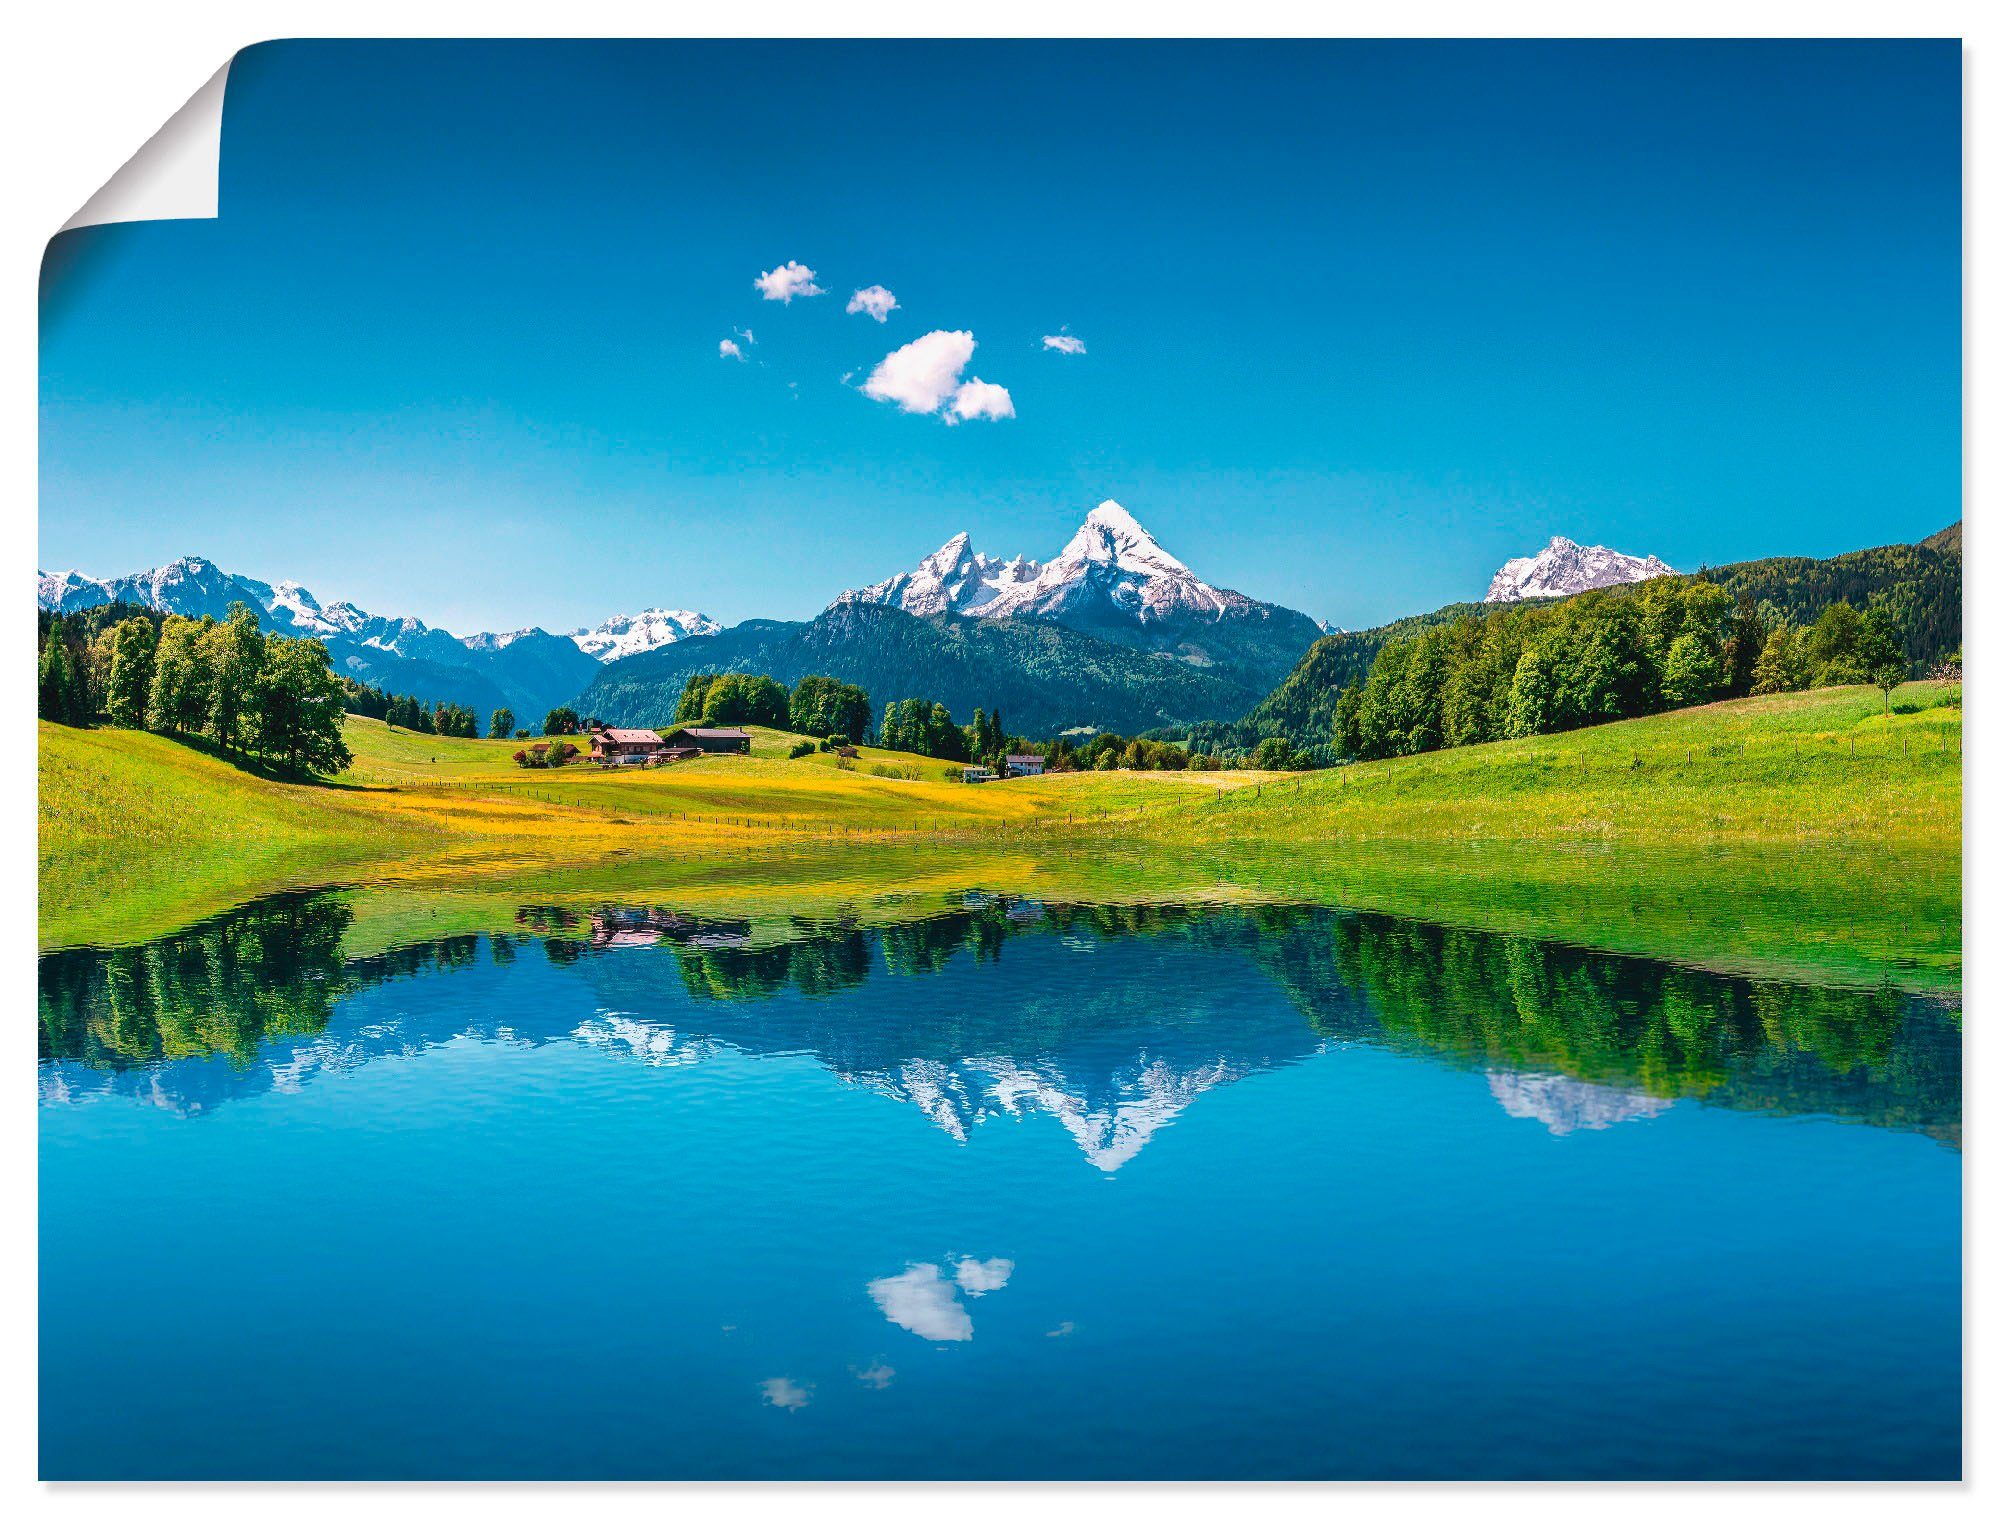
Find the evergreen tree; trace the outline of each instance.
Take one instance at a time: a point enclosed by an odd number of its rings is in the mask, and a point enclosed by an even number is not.
[[[38,668],[38,716],[46,720],[69,725],[82,725],[88,717],[75,666],[59,623],[50,627]]]
[[[1746,591],[1738,596],[1724,647],[1723,658],[1725,685],[1729,695],[1738,697],[1750,694],[1757,680],[1756,669],[1767,641],[1767,632],[1762,614],[1754,597]]]

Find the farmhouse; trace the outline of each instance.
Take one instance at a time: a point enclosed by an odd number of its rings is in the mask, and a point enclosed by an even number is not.
[[[750,734],[743,728],[701,728],[691,727],[676,729],[666,735],[663,742],[668,747],[691,747],[704,753],[717,754],[749,754]]]
[[[979,765],[968,765],[963,767],[962,777],[965,784],[982,784],[999,779],[995,772],[987,767]]]
[[[1009,776],[1040,776],[1044,770],[1044,758],[1038,755],[1028,754],[1007,755],[1003,761],[1005,773]]]
[[[589,735],[592,759],[600,763],[623,765],[641,765],[649,763],[659,756],[666,746],[660,735],[655,730],[605,727],[592,730]]]

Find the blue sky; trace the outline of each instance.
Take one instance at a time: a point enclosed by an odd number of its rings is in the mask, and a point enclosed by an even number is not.
[[[1960,55],[1957,43],[1655,44],[494,44],[272,43],[239,56],[226,96],[220,220],[82,229],[54,245],[43,290],[41,566],[118,574],[186,553],[457,630],[581,624],[655,604],[721,616],[810,616],[842,589],[901,569],[961,528],[986,552],[1054,554],[1091,504],[1115,496],[1206,579],[1353,627],[1480,593],[1494,567],[1560,533],[1692,566],[1775,553],[1825,553],[1922,536],[1960,514]],[[951,424],[864,389],[890,351],[934,331],[973,333],[977,348],[957,376],[1004,387],[1014,415]],[[827,294],[765,300],[756,277],[796,259]],[[845,309],[853,290],[882,284],[898,302],[884,322]],[[1068,331],[1087,352],[1059,355],[1041,339]]]

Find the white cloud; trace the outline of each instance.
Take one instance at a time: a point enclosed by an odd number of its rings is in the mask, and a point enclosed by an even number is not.
[[[1066,355],[1076,356],[1085,354],[1087,350],[1083,340],[1066,333],[1046,335],[1042,338],[1042,345],[1045,350],[1050,350]]]
[[[873,1390],[883,1390],[894,1381],[895,1373],[893,1368],[878,1360],[864,1368],[850,1367],[857,1380]]]
[[[766,300],[774,300],[789,304],[794,297],[809,297],[825,294],[824,290],[815,283],[816,274],[813,269],[793,259],[759,275],[753,283]]]
[[[998,1290],[1006,1285],[1014,1267],[1014,1261],[999,1257],[982,1262],[967,1257],[958,1263],[955,1274],[958,1285],[972,1296]]]
[[[966,381],[953,396],[950,413],[946,419],[948,423],[982,418],[993,420],[1012,418],[1016,415],[1010,394],[1004,387],[975,378]]]
[[[885,323],[889,313],[899,308],[896,296],[885,287],[878,284],[855,290],[845,309],[848,314],[866,314],[881,323]]]
[[[896,1275],[871,1281],[868,1285],[870,1295],[890,1322],[931,1341],[965,1341],[972,1337],[972,1322],[954,1287],[936,1264],[918,1263]]]
[[[932,331],[902,346],[881,360],[863,384],[864,393],[877,400],[893,401],[906,411],[933,415],[959,389],[961,374],[976,345],[973,333],[962,331]]]
[[[741,337],[747,345],[754,345],[756,341],[753,331],[747,327],[740,329],[732,329],[736,336]]]
[[[786,1377],[775,1377],[765,1380],[761,1385],[763,1400],[767,1405],[791,1411],[805,1406],[810,1402],[814,1388],[810,1383],[797,1383]]]
[[[1015,416],[1011,395],[1004,388],[975,378],[967,380],[960,378],[977,345],[971,332],[937,330],[924,335],[888,354],[869,375],[861,389],[873,399],[893,402],[906,412],[933,416],[943,410],[948,424],[978,418],[997,420]]]
[[[745,361],[745,357],[740,346],[732,339],[725,338],[719,342],[719,356],[727,359],[731,358],[741,361]]]

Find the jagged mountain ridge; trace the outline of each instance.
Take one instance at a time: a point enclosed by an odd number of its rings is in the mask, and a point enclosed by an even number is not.
[[[267,630],[325,640],[335,667],[356,680],[430,702],[449,701],[472,707],[483,719],[498,707],[510,707],[521,725],[535,724],[550,709],[573,702],[605,663],[687,637],[707,636],[720,626],[699,612],[653,610],[611,618],[597,628],[556,635],[536,627],[458,637],[413,617],[379,617],[343,600],[323,604],[297,580],[269,583],[227,572],[202,556],[186,556],[165,566],[101,580],[71,571],[56,575],[38,572],[38,606],[63,613],[115,601],[191,617],[223,617],[238,600],[256,610]]]
[[[1565,596],[1675,573],[1670,566],[1655,556],[1637,557],[1601,545],[1585,546],[1558,534],[1537,554],[1508,560],[1495,575],[1483,600],[1492,603]]]
[[[681,689],[690,674],[731,672],[766,674],[788,685],[809,674],[828,675],[867,689],[878,715],[887,702],[915,696],[942,703],[963,723],[976,707],[1001,713],[1010,731],[1047,738],[1078,727],[1132,733],[1174,722],[1221,720],[1255,703],[1263,688],[1254,681],[1136,649],[1037,619],[985,619],[946,614],[919,617],[890,606],[842,601],[808,623],[749,620],[708,638],[684,641],[605,666],[580,699],[579,709],[613,723],[648,726],[671,722]]]
[[[1034,620],[1058,624],[1106,641],[1159,654],[1267,689],[1322,632],[1320,624],[1303,614],[1207,583],[1167,550],[1119,503],[1108,499],[1091,510],[1063,550],[1045,564],[1021,555],[1004,561],[973,551],[968,534],[960,532],[911,570],[841,596],[833,606],[868,604],[892,606],[919,616],[947,614],[990,620]]]

